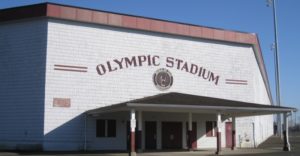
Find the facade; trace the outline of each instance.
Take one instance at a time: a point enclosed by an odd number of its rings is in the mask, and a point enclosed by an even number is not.
[[[189,99],[198,99],[202,98],[230,100],[237,102],[243,107],[247,107],[247,103],[258,104],[265,108],[272,107],[272,99],[257,36],[253,34],[191,25],[153,19],[118,14],[46,3],[35,5],[9,9],[0,11],[0,57],[1,67],[0,88],[0,149],[41,149],[47,151],[109,150],[124,151],[134,146],[141,150],[174,149],[197,149],[216,148],[219,139],[220,147],[256,147],[273,134],[273,119],[272,112],[264,113],[260,115],[227,113],[225,109],[216,109],[208,111],[204,109],[173,109],[159,105],[152,108],[140,107],[136,109],[111,108],[118,104],[126,103],[132,105],[140,103],[145,99],[165,95],[167,100],[173,97],[187,105]],[[195,104],[204,104],[196,100]],[[288,112],[292,109],[287,110],[278,112]],[[215,102],[216,106],[223,104]],[[26,10],[26,15],[22,14]],[[231,132],[236,129],[236,133]]]

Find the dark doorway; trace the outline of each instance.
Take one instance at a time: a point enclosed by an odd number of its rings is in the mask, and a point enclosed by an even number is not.
[[[232,122],[227,122],[225,123],[226,131],[226,146],[227,148],[231,148],[232,144]]]
[[[156,149],[157,137],[157,125],[155,121],[146,121],[145,124],[145,148],[148,150],[152,150]]]
[[[162,122],[162,148],[165,149],[182,149],[182,123],[180,122]]]
[[[191,136],[192,148],[193,150],[197,149],[197,126],[196,122],[192,122],[192,129]],[[189,145],[189,139],[188,134],[189,136],[188,131],[188,121],[186,124],[186,131],[187,141],[187,145]]]

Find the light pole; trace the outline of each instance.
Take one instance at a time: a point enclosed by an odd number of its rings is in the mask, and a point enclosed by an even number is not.
[[[275,54],[275,58],[274,56],[275,62],[275,71],[276,95],[276,102],[277,106],[281,106],[280,89],[280,78],[279,61],[279,57],[278,40],[277,22],[276,7],[276,0],[269,0],[267,1],[268,5],[272,5],[273,15],[274,28],[275,48],[274,46]],[[277,114],[277,132],[279,136],[282,136],[281,115],[282,114]]]

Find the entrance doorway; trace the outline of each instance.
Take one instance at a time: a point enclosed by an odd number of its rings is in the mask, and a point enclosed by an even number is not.
[[[162,122],[162,148],[165,149],[181,149],[182,147],[182,123],[180,122]]]
[[[231,148],[232,144],[232,122],[227,122],[225,123],[226,133],[226,146],[227,148]]]
[[[152,150],[156,149],[157,143],[157,125],[155,121],[146,121],[145,124],[145,148],[148,150]]]
[[[192,148],[193,150],[197,149],[197,126],[196,122],[192,122],[192,129],[191,136]],[[189,139],[188,134],[189,136],[188,131],[188,123],[186,123],[186,132],[187,140],[186,138],[187,142],[187,145],[189,145]]]

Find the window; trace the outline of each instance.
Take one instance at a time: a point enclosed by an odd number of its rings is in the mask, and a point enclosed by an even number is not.
[[[216,125],[217,125],[216,121],[206,121],[206,136],[208,137],[212,137],[216,136],[217,132],[216,129]]]
[[[105,120],[97,120],[96,123],[96,137],[105,137]]]
[[[96,122],[96,137],[116,137],[116,120],[108,120],[98,119]]]
[[[107,120],[107,137],[116,137],[116,120]]]

